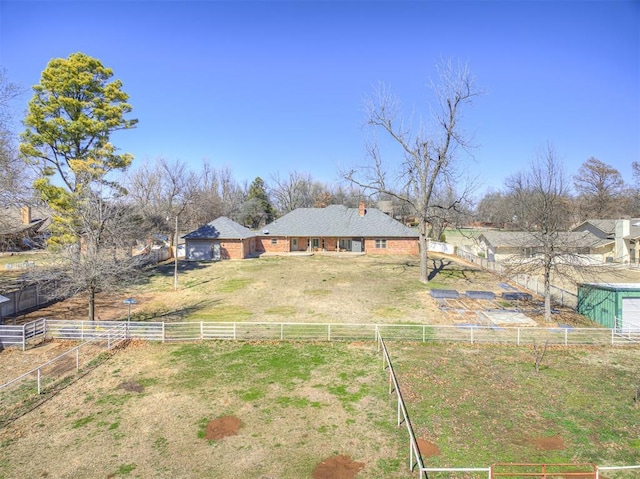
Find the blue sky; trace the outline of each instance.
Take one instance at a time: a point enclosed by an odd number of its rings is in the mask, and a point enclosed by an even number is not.
[[[427,85],[438,59],[447,58],[467,62],[485,94],[465,112],[463,124],[477,146],[467,171],[480,174],[484,188],[501,187],[505,177],[525,167],[545,143],[551,142],[572,176],[591,155],[618,168],[629,181],[632,161],[640,161],[640,2],[631,0],[585,1],[340,1],[94,1],[72,2],[60,1],[0,0],[0,62],[12,80],[28,87],[35,85],[50,59],[80,51],[101,60],[123,83],[140,126],[113,136],[114,145],[135,155],[137,163],[158,157],[187,161],[196,169],[204,158],[217,167],[229,167],[238,181],[297,171],[327,182],[338,181],[338,168],[365,162],[364,99],[380,81],[391,87],[409,114],[428,116],[431,93]],[[16,104],[17,115],[26,108],[31,92]]]

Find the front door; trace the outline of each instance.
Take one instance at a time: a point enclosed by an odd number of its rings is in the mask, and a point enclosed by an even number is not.
[[[291,250],[294,251],[298,251],[298,239],[293,237],[291,245]]]
[[[318,238],[313,238],[311,244],[312,242],[312,251],[318,251],[320,248],[320,239]]]

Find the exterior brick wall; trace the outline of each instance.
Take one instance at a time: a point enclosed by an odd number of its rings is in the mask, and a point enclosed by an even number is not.
[[[244,252],[244,243],[240,240],[221,240],[220,243],[220,251],[221,259],[242,259],[245,257]]]
[[[264,237],[258,237],[256,240],[256,251],[260,252],[275,253],[281,253],[290,251],[289,246],[289,239],[287,238],[271,236]],[[276,244],[272,244],[275,239]]]
[[[378,238],[381,239],[386,239],[386,248],[376,248],[376,239],[372,238],[365,238],[365,242],[364,249],[367,254],[391,254],[414,255],[419,255],[419,246],[417,238]]]
[[[375,248],[376,239],[372,238],[365,238],[364,245],[364,252],[371,254],[391,254],[414,255],[419,254],[419,246],[416,238],[379,238],[386,239],[386,248]],[[276,253],[285,253],[291,251],[290,246],[290,238],[268,236],[256,238],[256,246],[255,251],[259,252]],[[337,251],[338,245],[338,238],[320,238],[320,248],[324,245],[324,251]],[[308,246],[311,242],[309,238],[297,238],[298,242],[297,251],[306,251]],[[277,244],[272,244],[272,240],[277,240]]]

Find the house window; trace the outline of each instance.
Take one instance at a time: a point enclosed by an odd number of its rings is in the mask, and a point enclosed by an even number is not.
[[[277,245],[278,243],[278,239],[276,238],[272,238],[271,240],[271,244],[273,245]]]
[[[375,242],[375,248],[378,249],[386,249],[387,245],[387,240],[385,239],[376,239]]]

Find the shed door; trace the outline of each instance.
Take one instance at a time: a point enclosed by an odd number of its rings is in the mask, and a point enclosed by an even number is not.
[[[353,239],[351,245],[352,243],[352,247],[351,251],[356,252],[362,252],[362,244],[361,240],[357,239]]]
[[[221,247],[220,243],[216,241],[217,242],[213,242],[212,249],[213,260],[218,261],[221,259]]]
[[[210,242],[202,241],[197,241],[195,242],[187,242],[187,249],[186,254],[188,260],[212,260],[212,247]]]
[[[622,329],[640,329],[640,298],[622,298]]]

